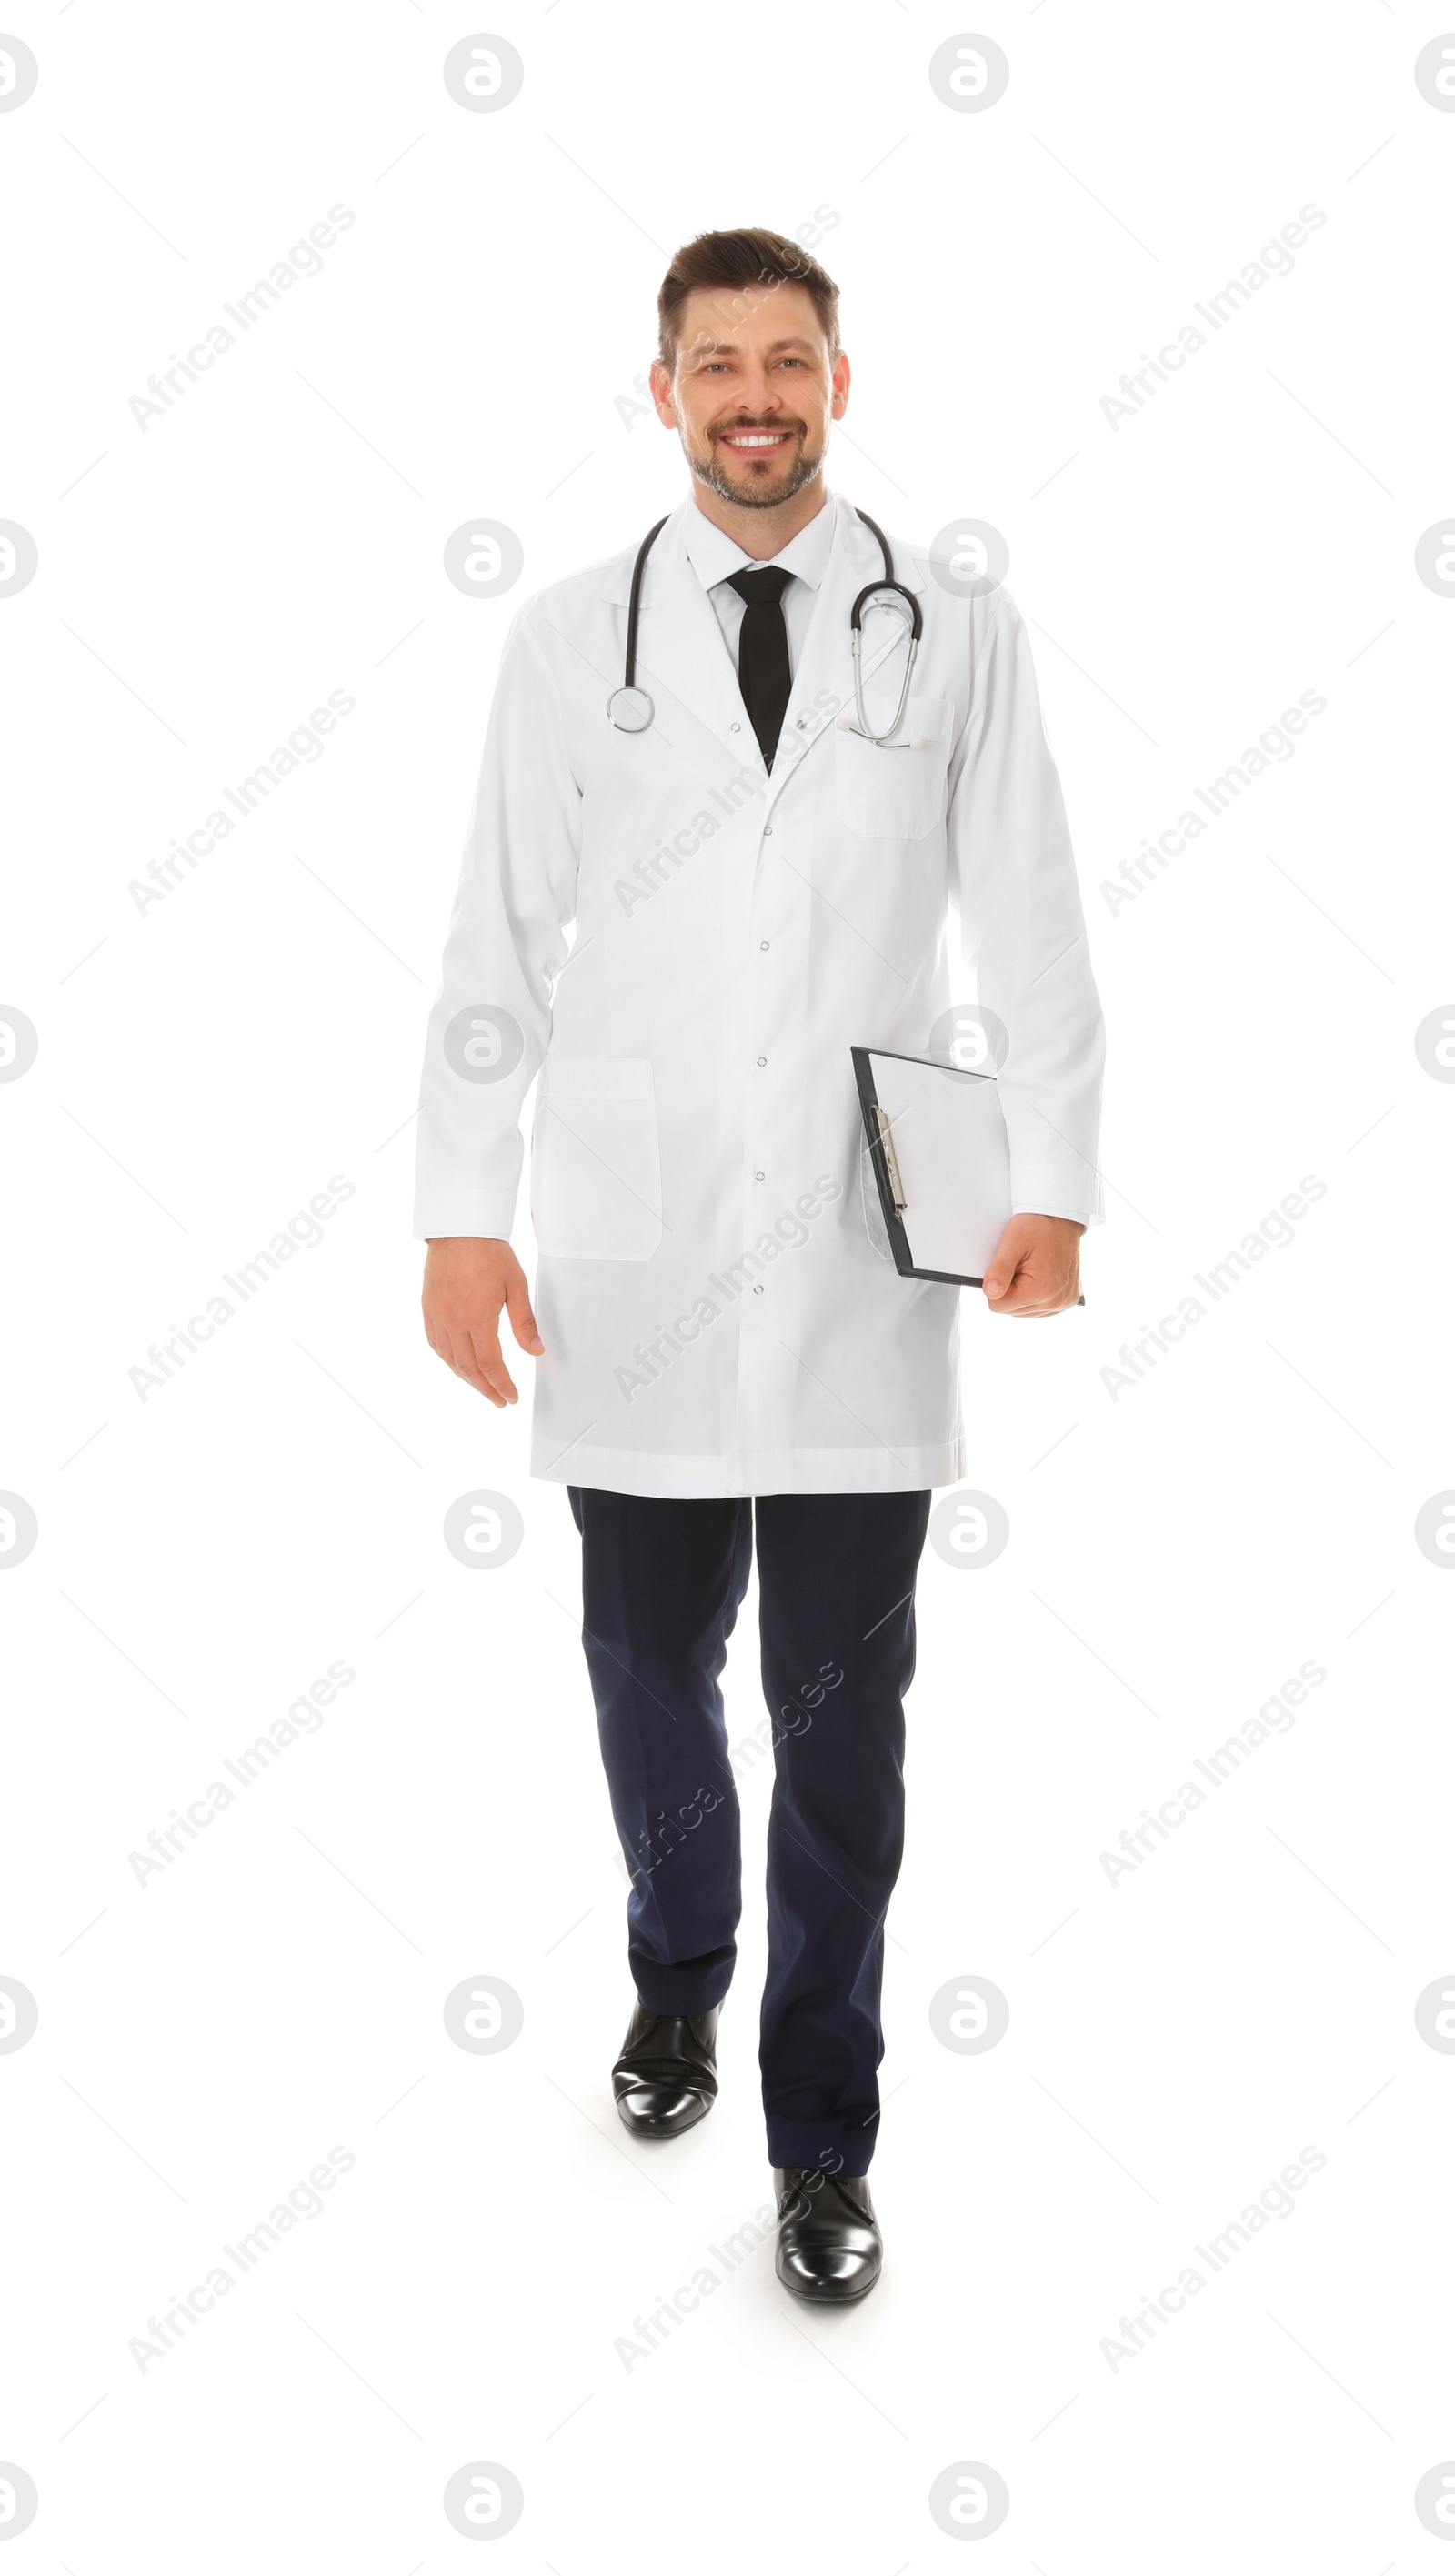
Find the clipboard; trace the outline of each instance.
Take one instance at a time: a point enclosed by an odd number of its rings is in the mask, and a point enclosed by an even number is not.
[[[898,1275],[979,1287],[1012,1212],[1009,1144],[995,1076],[881,1049],[854,1046],[851,1051],[866,1140],[888,1242]]]

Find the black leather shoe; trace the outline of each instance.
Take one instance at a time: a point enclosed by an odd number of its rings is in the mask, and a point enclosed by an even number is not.
[[[715,2041],[719,2007],[693,2017],[654,2015],[638,2002],[612,2076],[618,2112],[626,2128],[639,2139],[663,2139],[677,2136],[705,2117],[716,2096]]]
[[[865,2178],[826,2173],[813,2169],[773,2169],[779,2219],[776,2258],[777,2278],[798,2298],[815,2303],[842,2304],[866,2295],[880,2278],[884,2245]]]

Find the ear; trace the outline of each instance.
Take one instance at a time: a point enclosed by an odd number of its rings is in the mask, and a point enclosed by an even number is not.
[[[673,380],[664,363],[658,358],[652,362],[649,372],[648,382],[658,417],[664,426],[673,427],[677,426],[677,415],[673,392]]]

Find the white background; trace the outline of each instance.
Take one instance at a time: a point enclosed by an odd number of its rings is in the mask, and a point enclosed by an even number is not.
[[[10,1661],[2,1970],[37,1998],[36,2036],[3,2058],[9,2312],[0,2447],[40,2492],[15,2569],[446,2571],[478,2563],[440,2498],[462,2463],[505,2463],[526,2501],[496,2560],[517,2569],[832,2567],[865,2576],[961,2564],[927,2497],[955,2461],[996,2467],[1012,2506],[973,2564],[1010,2571],[1439,2568],[1413,2489],[1455,2446],[1449,2387],[1451,2060],[1416,2032],[1415,1998],[1450,1972],[1448,1590],[1412,1535],[1418,1506],[1455,1482],[1447,1388],[1450,1088],[1420,1069],[1413,1032],[1454,988],[1444,782],[1453,609],[1416,576],[1415,544],[1449,506],[1448,242],[1454,121],[1420,97],[1412,66],[1443,23],[1402,5],[1012,6],[962,21],[922,6],[533,8],[483,22],[416,0],[223,12],[74,0],[10,22],[41,64],[35,96],[0,122],[11,384],[0,512],[35,538],[38,574],[0,607],[11,872],[3,999],[40,1032],[35,1067],[1,1094],[9,1221],[5,1486],[36,1511],[39,1544],[2,1582]],[[906,538],[973,514],[1005,532],[1068,800],[1109,1035],[1106,1227],[1086,1243],[1084,1313],[1015,1327],[964,1301],[969,1480],[1009,1513],[1010,1547],[988,1568],[924,1560],[907,1855],[887,1944],[882,2287],[841,2318],[792,2306],[764,2245],[630,2370],[616,2346],[768,2198],[755,2061],[766,1765],[743,1768],[748,1897],[713,2118],[666,2152],[631,2148],[611,2114],[608,2069],[627,2018],[623,1896],[578,1637],[579,1549],[562,1490],[528,1479],[526,1406],[502,1420],[442,1369],[422,1340],[409,1212],[416,1073],[500,641],[522,595],[634,539],[684,488],[676,440],[630,407],[668,254],[695,230],[743,222],[803,228],[839,282],[855,388],[829,480]],[[143,1887],[127,1859],[338,1658],[356,1672],[321,1724]],[[127,889],[336,689],[357,701],[316,760],[144,914]],[[338,1173],[355,1195],[226,1328],[142,1401],[127,1373]],[[127,401],[338,203],[357,219],[276,308],[144,430]],[[1310,1659],[1328,1678],[1207,1805],[1113,1886],[1099,1858]],[[356,2159],[324,2203],[145,2371],[127,2347],[336,2144]],[[1100,399],[1310,203],[1328,220],[1184,370],[1113,430]],[[1099,888],[1309,689],[1328,708],[1188,852],[1115,911]],[[1100,1372],[1309,1174],[1327,1193],[1176,1348],[1114,1392]],[[1325,2167],[1133,2360],[1100,2347],[1307,2145]],[[483,23],[519,49],[526,80],[508,109],[467,114],[442,83],[446,50]],[[928,85],[931,51],[968,25],[1004,47],[1012,79],[992,111],[952,113]],[[441,1543],[448,1504],[481,1487],[517,1501],[526,1540],[508,1566],[468,1572]],[[441,550],[473,512],[519,534],[523,581],[493,602],[450,587]],[[480,1975],[516,1988],[525,2029],[495,2056],[451,2043],[443,1998]],[[981,2056],[939,2044],[929,1998],[969,1974],[1006,1993],[1009,2034]],[[760,1723],[750,1598],[728,1672],[733,1740]]]

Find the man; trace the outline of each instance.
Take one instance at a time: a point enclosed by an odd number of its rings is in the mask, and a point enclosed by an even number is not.
[[[926,1055],[951,1005],[945,934],[953,907],[980,1002],[1009,1032],[998,1084],[1010,1143],[1014,1209],[984,1283],[994,1313],[1046,1317],[1076,1302],[1080,1232],[1100,1215],[1095,1155],[1103,1038],[1066,825],[1021,622],[1003,589],[962,597],[917,548],[894,542],[895,573],[921,607],[924,634],[897,732],[908,629],[892,605],[863,603],[865,718],[854,716],[850,608],[884,573],[878,537],[822,481],[830,428],[849,403],[834,283],[810,257],[771,231],[705,234],[678,253],[661,288],[653,399],[693,478],[648,551],[632,616],[634,544],[525,602],[506,641],[424,1069],[416,1233],[428,1240],[423,1306],[431,1347],[495,1406],[517,1400],[497,1334],[501,1308],[537,1366],[531,1472],[564,1483],[583,1543],[584,1641],[614,1815],[631,1876],[628,1958],[638,1998],[613,2079],[620,2117],[638,2139],[671,2138],[705,2116],[716,2094],[715,2027],[733,1972],[740,1903],[738,1813],[718,1680],[757,1539],[763,1674],[776,1772],[768,1839],[768,1969],[759,2043],[782,2281],[799,2297],[839,2303],[873,2288],[883,2249],[866,2178],[877,2136],[883,1924],[903,1841],[903,1695],[914,1670],[914,1585],[933,1489],[962,1477],[956,1287],[901,1278],[886,1257],[863,1155],[851,1045]],[[531,1172],[539,1323],[512,1248],[523,1094],[539,1072]]]

